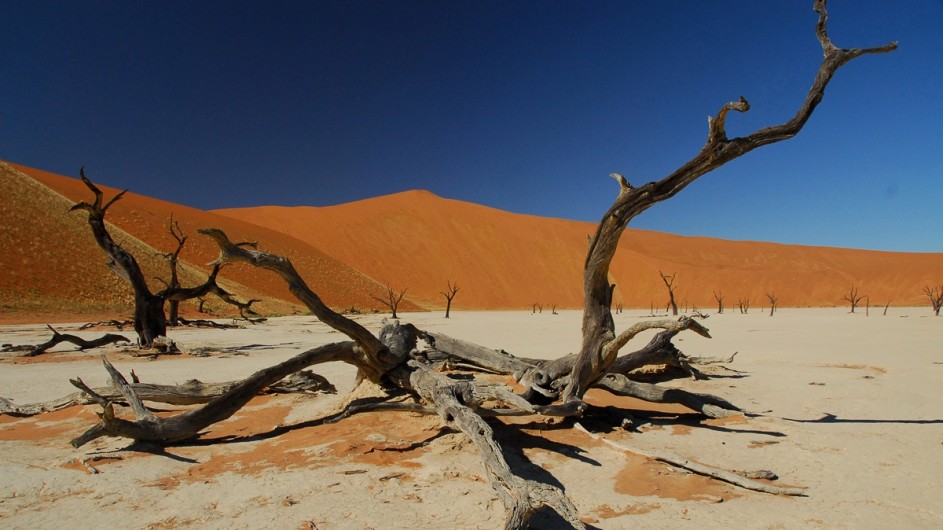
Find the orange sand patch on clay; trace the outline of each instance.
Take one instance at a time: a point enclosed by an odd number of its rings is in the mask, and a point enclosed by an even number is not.
[[[0,441],[51,441],[55,443],[62,443],[72,437],[76,436],[100,420],[86,407],[70,407],[65,409],[24,418],[18,418],[0,414],[0,424],[4,425],[0,432]]]
[[[708,500],[718,502],[741,496],[732,486],[695,474],[680,472],[664,463],[653,461],[641,456],[626,453],[626,463],[622,470],[615,477],[615,492],[633,496],[650,496],[680,500]]]
[[[226,472],[235,472],[245,475],[257,474],[266,469],[282,469],[303,468],[328,463],[334,464],[345,459],[358,463],[406,468],[420,467],[419,463],[411,461],[424,453],[423,444],[438,435],[441,425],[437,418],[409,413],[384,412],[359,414],[335,424],[324,424],[291,428],[283,423],[292,407],[291,401],[297,397],[273,396],[259,396],[232,418],[213,426],[204,439],[213,440],[219,438],[209,459],[192,466],[183,474],[165,477],[149,485],[171,490],[182,482],[206,481]],[[286,429],[272,438],[265,435],[277,428]],[[399,480],[409,477],[403,474]]]

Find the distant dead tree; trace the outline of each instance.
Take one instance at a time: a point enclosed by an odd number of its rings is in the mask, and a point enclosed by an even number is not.
[[[665,284],[668,291],[669,297],[668,305],[671,309],[673,315],[678,315],[679,313],[677,304],[675,298],[675,290],[676,286],[674,284],[676,276],[676,272],[669,277],[659,270],[659,275]]]
[[[773,316],[777,306],[778,301],[778,297],[773,294],[768,292],[766,295],[771,305],[770,308],[770,312],[769,316]]]
[[[447,290],[443,292],[439,292],[447,299],[447,305],[445,314],[445,318],[449,318],[450,314],[450,308],[453,300],[455,296],[459,290],[457,283],[453,284],[449,281],[447,281]]]
[[[532,307],[532,314],[541,313],[542,313],[542,305],[538,303],[534,303]]]
[[[398,318],[397,313],[398,308],[408,288],[405,288],[401,291],[397,293],[392,287],[388,286],[386,288],[385,298],[379,296],[371,295],[371,297],[390,309],[392,314],[392,318]]]
[[[865,297],[865,295],[861,295],[859,296],[857,287],[853,285],[852,286],[849,291],[849,293],[843,296],[842,300],[850,302],[850,313],[855,313],[855,310],[860,303]]]
[[[552,315],[558,315],[558,313],[556,311],[557,304],[553,304],[552,307]]]
[[[619,302],[616,307],[616,312],[617,314],[621,314],[623,311],[623,302]]]
[[[887,311],[890,303],[890,301],[888,301],[884,308],[883,312],[883,316],[885,316],[887,315]]]
[[[717,314],[723,314],[724,308],[724,295],[720,292],[714,291],[713,294],[718,304],[718,309]]]
[[[176,289],[180,287],[178,272],[179,256],[187,240],[187,236],[183,234],[178,222],[174,221],[172,213],[168,225],[168,230],[171,236],[177,243],[176,248],[171,252],[162,254],[168,261],[170,272],[170,280],[164,284],[169,288]],[[176,327],[179,323],[179,307],[180,301],[172,299],[168,301],[168,325]]]
[[[741,314],[748,314],[750,303],[748,298],[742,299],[738,299],[738,304],[739,310]]]
[[[927,295],[930,300],[933,311],[935,316],[939,316],[941,308],[943,305],[943,285],[938,288],[934,287],[932,288],[928,285],[924,287],[923,292]]]

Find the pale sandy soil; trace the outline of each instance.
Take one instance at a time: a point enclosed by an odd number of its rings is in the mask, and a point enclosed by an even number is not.
[[[808,497],[788,498],[742,490],[714,480],[691,475],[595,441],[578,430],[536,423],[526,428],[495,426],[512,468],[523,476],[563,486],[588,522],[597,528],[938,528],[943,526],[943,323],[926,308],[891,308],[886,315],[850,315],[843,309],[783,309],[770,319],[765,313],[712,315],[706,322],[715,339],[683,334],[676,342],[688,355],[725,355],[739,351],[731,371],[717,370],[710,381],[677,380],[670,384],[723,396],[762,417],[705,421],[674,407],[655,407],[593,394],[590,401],[625,406],[640,426],[637,432],[611,429],[602,436],[636,448],[665,450],[731,470],[771,469],[780,476],[779,484],[807,487]],[[194,443],[168,448],[165,455],[118,452],[128,441],[105,438],[75,451],[67,442],[96,421],[92,405],[21,419],[0,415],[0,528],[317,528],[321,529],[454,528],[502,528],[505,510],[485,478],[477,452],[458,435],[440,431],[438,419],[403,413],[363,414],[330,426],[309,424],[341,396],[289,396],[261,397],[231,419],[212,427],[202,438],[217,443]],[[140,360],[110,349],[109,358],[126,374],[133,369],[145,382],[178,383],[194,377],[209,382],[234,379],[341,336],[309,318],[290,317],[235,331],[178,330],[172,336],[186,349],[212,348],[212,356]],[[519,312],[458,312],[446,321],[439,312],[404,314],[405,321],[524,356],[551,357],[576,350],[579,340],[579,312],[546,313]],[[96,353],[66,353],[73,347],[65,346],[32,362],[0,361],[0,395],[21,404],[57,398],[73,391],[67,379],[78,376],[94,387],[107,382]],[[42,325],[0,326],[0,343],[40,343],[49,336]],[[343,365],[317,367],[342,393],[352,388],[354,371]],[[619,330],[643,317],[640,311],[615,315]],[[536,528],[563,528],[562,523],[548,515],[535,519]],[[379,329],[380,317],[361,317],[369,329]],[[78,461],[95,456],[96,475]],[[61,330],[95,336],[102,331],[74,332],[75,326],[63,325]],[[606,427],[586,422],[592,430]]]

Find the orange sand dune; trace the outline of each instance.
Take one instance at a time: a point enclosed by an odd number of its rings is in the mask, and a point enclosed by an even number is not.
[[[96,247],[83,213],[67,211],[74,202],[92,199],[92,194],[79,180],[13,164],[0,164],[2,187],[0,209],[9,225],[3,232],[5,251],[2,255],[4,275],[0,275],[0,289],[5,314],[14,310],[65,315],[113,313],[116,307],[131,308],[130,288],[106,266],[104,254]],[[381,308],[369,295],[382,293],[382,286],[361,273],[290,236],[231,218],[131,193],[127,194],[109,209],[106,220],[121,229],[112,235],[125,243],[141,263],[147,278],[168,277],[166,260],[158,253],[172,251],[176,244],[167,231],[171,214],[189,238],[181,256],[185,271],[183,285],[194,285],[205,280],[208,264],[219,255],[215,243],[195,232],[200,227],[220,227],[235,241],[258,241],[262,250],[289,257],[302,275],[328,304],[337,308]],[[246,265],[230,265],[221,273],[222,285],[238,293],[243,299],[258,298],[265,300],[261,307],[269,312],[291,312],[302,310],[281,279],[273,273],[257,271]],[[100,186],[108,199],[118,191]],[[164,286],[155,279],[150,285],[155,292]],[[403,308],[416,309],[414,304],[404,301]]]
[[[409,191],[331,207],[260,207],[216,211],[297,237],[372,277],[399,289],[407,286],[412,299],[427,307],[444,307],[446,281],[457,282],[461,289],[455,299],[455,308],[496,309],[529,307],[534,304],[582,307],[581,272],[588,238],[595,224],[510,213],[470,203],[442,198],[425,191]],[[617,289],[613,302],[630,307],[666,306],[666,291],[657,271],[676,275],[678,305],[716,308],[714,291],[723,296],[727,308],[735,307],[741,298],[755,308],[768,305],[767,292],[777,297],[780,306],[823,306],[844,305],[843,297],[854,286],[875,305],[925,305],[924,286],[943,283],[943,254],[897,253],[735,241],[675,235],[630,229],[626,233],[610,270]]]

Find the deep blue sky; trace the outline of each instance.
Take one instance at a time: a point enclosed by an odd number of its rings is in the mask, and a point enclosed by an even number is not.
[[[707,116],[743,94],[753,110],[728,119],[730,137],[789,119],[804,97],[821,58],[811,1],[451,1],[417,1],[177,2],[0,0],[0,158],[73,176],[84,163],[93,181],[204,209],[261,205],[329,205],[410,189],[427,189],[440,195],[521,213],[596,221],[617,193],[608,173],[621,171],[635,184],[661,178],[696,154],[706,140]],[[669,201],[655,206],[629,224],[633,227],[726,238],[905,251],[943,252],[943,0],[844,1],[830,2],[830,36],[839,47],[869,47],[899,40],[897,52],[860,58],[839,71],[818,110],[798,137],[754,152],[707,175]]]

